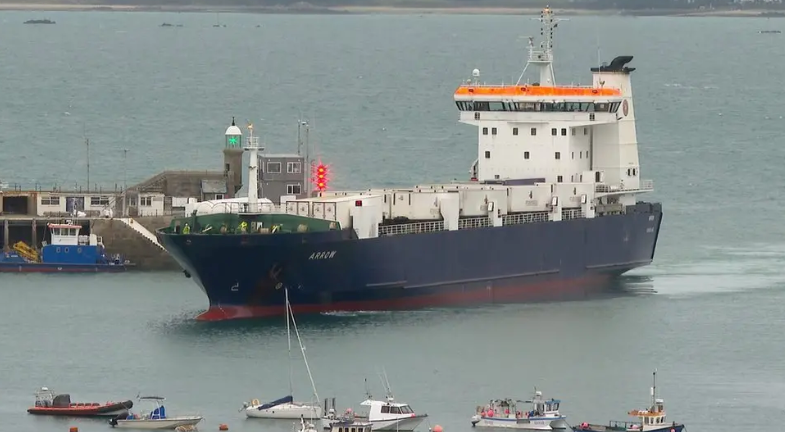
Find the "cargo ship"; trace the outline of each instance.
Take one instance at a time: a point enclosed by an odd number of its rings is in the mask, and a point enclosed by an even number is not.
[[[478,155],[465,182],[416,186],[404,189],[327,190],[325,167],[318,164],[314,191],[304,198],[281,201],[280,208],[258,199],[258,141],[251,128],[244,150],[250,152],[248,196],[224,205],[220,212],[190,214],[155,232],[160,242],[207,295],[210,305],[198,320],[223,320],[284,314],[285,286],[295,314],[336,311],[379,311],[436,307],[580,299],[609,289],[617,276],[652,262],[662,219],[662,204],[638,200],[641,194],[653,190],[653,182],[641,179],[631,78],[630,56],[621,56],[592,68],[591,86],[556,85],[553,68],[553,35],[559,21],[548,7],[540,14],[542,41],[537,47],[530,37],[528,61],[517,83],[504,85],[482,84],[479,69],[458,86],[453,96],[462,122],[478,128]],[[226,132],[227,145],[242,139],[240,128],[233,124]],[[538,71],[536,82],[522,81],[528,68]]]

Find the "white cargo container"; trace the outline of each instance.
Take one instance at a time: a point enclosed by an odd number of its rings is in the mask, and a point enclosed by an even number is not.
[[[492,201],[496,201],[496,208],[499,209],[501,214],[507,214],[508,210],[508,204],[507,187],[503,187],[496,189],[469,189],[461,190],[461,217],[476,217],[487,216],[488,203]]]
[[[582,204],[582,196],[593,197],[594,188],[594,184],[578,183],[564,183],[555,185],[555,195],[559,196],[559,201],[563,208],[579,208]]]
[[[375,206],[381,214],[383,198],[381,195],[354,195],[350,196],[335,197],[328,199],[322,198],[312,201],[312,215],[315,218],[338,222],[342,228],[351,226],[351,208],[357,206],[370,207]]]

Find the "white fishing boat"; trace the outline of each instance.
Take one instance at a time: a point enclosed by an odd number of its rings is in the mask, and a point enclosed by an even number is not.
[[[199,415],[193,415],[169,417],[166,412],[163,402],[166,398],[155,396],[138,397],[140,402],[145,402],[152,403],[155,407],[151,411],[140,414],[131,412],[124,418],[113,418],[109,422],[112,427],[121,428],[147,430],[173,430],[182,427],[195,426],[204,418]]]
[[[553,399],[547,400],[542,397],[542,392],[535,389],[534,397],[527,401],[508,399],[502,399],[492,400],[484,406],[478,406],[476,413],[471,420],[472,426],[483,427],[546,431],[560,429],[566,429],[570,426],[566,422],[566,417],[559,412],[561,400]],[[519,407],[519,403],[530,404],[531,408],[527,410],[523,407]]]
[[[415,430],[428,416],[426,413],[419,414],[414,411],[409,404],[405,403],[395,402],[395,400],[385,373],[382,382],[386,389],[386,395],[385,400],[375,400],[366,388],[367,398],[360,405],[368,408],[367,415],[351,413],[354,419],[361,419],[368,422],[372,427],[372,431],[394,431],[407,432]],[[336,416],[333,399],[333,406],[329,411],[323,422],[324,429],[331,429],[334,424],[341,422],[342,417]],[[345,414],[352,412],[349,409]],[[325,410],[327,403],[325,400]]]
[[[244,403],[243,407],[248,418],[292,419],[321,419],[323,413],[321,407],[318,402],[319,400],[314,381],[307,360],[304,347],[301,340],[288,299],[288,289],[286,289],[286,303],[287,335],[289,351],[289,394],[272,402],[262,403],[257,399]],[[293,325],[313,391],[313,402],[309,403],[295,402],[293,398],[291,346],[291,339],[290,324]]]

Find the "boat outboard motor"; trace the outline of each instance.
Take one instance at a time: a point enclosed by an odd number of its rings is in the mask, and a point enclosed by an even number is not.
[[[114,417],[109,420],[109,424],[113,427],[117,425],[118,423],[118,417],[120,416],[115,416],[117,417]]]

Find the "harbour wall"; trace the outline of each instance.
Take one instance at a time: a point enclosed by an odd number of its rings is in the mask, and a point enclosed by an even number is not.
[[[181,267],[176,262],[165,250],[120,219],[114,218],[68,218],[72,223],[83,226],[82,234],[91,233],[101,237],[108,254],[118,253],[136,265],[135,270],[152,271],[180,271]],[[48,240],[47,223],[64,223],[64,218],[29,217],[21,216],[0,216],[0,247],[3,252],[10,252],[15,243],[21,241],[37,249],[42,248],[42,242]],[[137,223],[145,228],[154,235],[155,229],[169,225],[175,216],[141,216],[133,219],[131,223]]]
[[[165,250],[148,239],[119,219],[106,218],[93,220],[92,233],[102,237],[102,241],[109,253],[120,253],[133,263],[135,263],[138,270],[158,271],[165,270],[181,270],[180,266]],[[149,216],[134,218],[132,223],[138,223],[154,234],[155,229],[170,225],[173,216]]]

